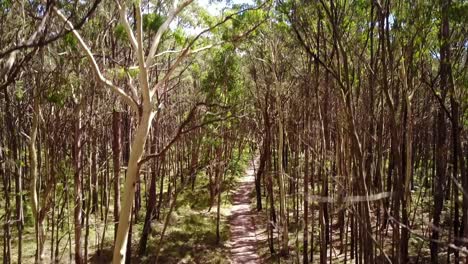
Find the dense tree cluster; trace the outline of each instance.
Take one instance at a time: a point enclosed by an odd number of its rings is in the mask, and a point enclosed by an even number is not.
[[[468,212],[466,159],[467,39],[466,2],[441,1],[435,5],[429,1],[307,1],[301,4],[296,1],[282,1],[276,5],[275,19],[265,25],[258,37],[248,44],[251,76],[255,83],[257,116],[259,121],[260,165],[257,176],[257,195],[266,187],[267,199],[263,202],[258,195],[257,209],[268,206],[270,252],[288,254],[291,247],[291,230],[297,236],[302,232],[302,253],[295,244],[295,258],[302,256],[304,264],[312,260],[318,244],[320,264],[336,259],[338,248],[343,262],[352,258],[358,263],[388,263],[427,262],[425,250],[430,248],[430,261],[437,264],[443,252],[447,261],[464,262]],[[277,236],[282,242],[278,245],[274,244]],[[278,235],[274,233],[277,225],[281,230]],[[262,178],[266,178],[266,186],[262,186]]]

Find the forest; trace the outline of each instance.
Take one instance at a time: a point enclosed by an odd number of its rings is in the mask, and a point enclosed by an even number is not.
[[[235,263],[351,263],[362,264],[385,263],[429,263],[433,264],[468,263],[468,2],[464,0],[49,0],[0,0],[0,259],[2,264],[19,263]]]

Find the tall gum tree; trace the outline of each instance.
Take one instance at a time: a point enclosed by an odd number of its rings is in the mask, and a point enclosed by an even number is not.
[[[139,162],[142,157],[145,147],[145,143],[155,114],[154,105],[158,105],[156,93],[166,83],[177,66],[182,62],[184,58],[195,51],[190,49],[193,41],[187,47],[180,51],[175,61],[168,70],[164,76],[155,83],[150,83],[149,78],[149,67],[153,64],[162,36],[168,29],[171,23],[184,8],[194,1],[192,0],[185,0],[179,4],[175,1],[165,20],[159,28],[153,38],[147,54],[143,42],[142,8],[140,2],[135,3],[135,16],[134,18],[136,29],[133,29],[127,17],[129,13],[125,1],[116,1],[120,16],[120,22],[123,26],[125,30],[136,58],[138,73],[138,87],[130,86],[131,94],[127,93],[123,88],[117,86],[110,80],[106,78],[103,72],[98,65],[96,60],[92,52],[79,32],[73,28],[73,25],[62,12],[57,7],[53,7],[53,11],[67,26],[77,40],[79,45],[83,50],[90,63],[99,83],[104,87],[109,88],[138,115],[136,131],[131,146],[131,150],[127,167],[126,178],[124,185],[122,196],[122,201],[117,233],[114,246],[113,259],[113,263],[125,263],[125,258],[130,222],[131,209],[133,204],[135,188],[138,177]]]

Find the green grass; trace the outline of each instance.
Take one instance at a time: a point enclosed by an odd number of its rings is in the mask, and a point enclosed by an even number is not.
[[[229,263],[228,255],[229,251],[225,244],[229,238],[229,227],[226,216],[232,203],[231,200],[231,191],[235,186],[235,182],[244,173],[250,157],[247,153],[244,153],[241,160],[230,164],[230,168],[227,172],[222,187],[222,196],[220,228],[220,241],[217,245],[216,236],[216,199],[209,213],[210,203],[210,199],[208,185],[209,181],[207,176],[203,173],[198,174],[196,186],[193,191],[189,187],[179,194],[176,208],[172,215],[170,223],[163,242],[159,259],[159,263]],[[155,251],[158,244],[162,227],[162,223],[157,223],[154,229],[153,236],[150,238],[148,250],[149,254],[145,257],[141,259],[143,263],[151,263]]]
[[[162,246],[158,263],[229,263],[229,250],[225,245],[229,238],[229,227],[226,216],[231,205],[231,194],[236,185],[236,181],[244,172],[251,155],[244,152],[240,161],[230,163],[224,179],[222,196],[220,230],[220,243],[216,242],[216,199],[209,213],[210,201],[208,185],[209,181],[207,176],[203,172],[198,175],[194,190],[191,189],[191,185],[187,186],[178,196],[176,206],[171,216]],[[161,221],[153,221],[152,228],[148,242],[147,254],[143,257],[137,256],[139,241],[143,227],[145,211],[145,204],[138,214],[138,222],[134,223],[132,231],[132,263],[152,263],[161,234],[163,222],[169,208],[166,177],[164,189],[164,197],[161,212]],[[112,251],[114,235],[113,214],[112,206],[109,211],[103,250],[97,251],[96,241],[101,239],[104,223],[101,219],[98,211],[96,217],[91,214],[90,223],[89,245],[88,250],[91,263],[109,263],[112,257]],[[23,232],[23,263],[34,263],[35,244],[33,221],[29,205],[25,202],[25,228]],[[65,223],[65,230],[61,231],[60,236],[64,236],[60,244],[61,263],[67,263],[73,251],[73,211],[69,212],[65,211],[64,219],[69,213],[70,227]],[[17,258],[17,231],[16,226],[12,226],[12,259],[14,264]],[[47,239],[45,249],[45,261],[50,261],[50,241],[51,237],[50,226],[47,230]],[[70,236],[72,243],[72,251],[70,251],[67,230],[71,232]],[[84,245],[85,228],[82,232]],[[111,196],[110,206],[113,205]],[[73,208],[70,203],[69,210]],[[4,202],[0,197],[0,203]],[[49,222],[45,221],[46,227]]]
[[[169,228],[161,250],[161,255],[159,259],[159,263],[177,263],[181,261],[184,263],[228,263],[225,258],[226,254],[228,253],[227,249],[224,245],[228,238],[228,228],[226,221],[222,221],[220,226],[221,240],[219,246],[216,242],[216,216],[214,212],[208,213],[190,209],[188,207],[178,210],[176,218]],[[156,246],[159,240],[159,231],[149,242],[148,252],[156,252]],[[148,256],[142,259],[142,263],[151,263],[152,257],[151,253]]]

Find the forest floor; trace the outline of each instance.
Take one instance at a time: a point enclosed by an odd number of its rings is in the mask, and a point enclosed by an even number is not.
[[[230,211],[232,193],[227,190],[235,188],[235,177],[231,176],[226,177],[225,188],[222,198],[220,231],[221,235],[221,244],[216,243],[216,206],[209,210],[210,203],[209,193],[207,189],[208,178],[200,176],[194,190],[189,189],[179,195],[176,207],[171,216],[162,247],[158,263],[205,263],[228,264],[229,248],[224,244],[228,241],[229,229],[227,217]],[[88,263],[102,264],[111,262],[114,231],[114,226],[111,222],[113,211],[112,207],[108,210],[109,218],[107,225],[100,217],[91,214],[90,222],[96,225],[90,225]],[[132,263],[153,263],[155,250],[159,243],[160,233],[162,229],[164,218],[153,221],[153,228],[148,240],[147,254],[142,257],[137,256],[138,247],[143,225],[144,211],[140,210],[138,218],[135,222],[132,229]],[[65,219],[65,229],[60,231],[60,247],[57,263],[73,263],[74,245],[73,238],[72,219]],[[22,263],[34,263],[35,245],[33,224],[28,221],[23,234],[23,258]],[[12,227],[12,263],[17,263],[17,235],[16,228]],[[51,263],[50,258],[50,234],[48,234],[44,252],[44,263]],[[167,213],[169,205],[169,198],[168,193],[164,192],[163,213]],[[102,250],[98,250],[98,246],[104,239]],[[106,225],[106,231],[103,239],[103,230]]]
[[[257,232],[255,224],[256,213],[251,204],[251,196],[254,188],[255,172],[255,163],[252,163],[246,171],[245,175],[239,180],[237,188],[232,195],[232,200],[233,204],[231,210],[229,218],[230,232],[230,239],[227,245],[230,247],[231,259],[232,263],[241,263],[252,264],[261,263],[260,258],[257,252]]]
[[[200,263],[229,264],[231,260],[230,256],[231,250],[230,243],[230,221],[242,206],[236,206],[240,203],[248,202],[251,198],[250,194],[253,189],[253,170],[248,161],[250,156],[246,156],[240,163],[236,165],[235,173],[228,173],[224,179],[223,186],[222,201],[220,211],[220,241],[217,243],[216,232],[216,204],[210,200],[208,176],[202,173],[197,177],[197,182],[194,188],[188,188],[179,194],[175,208],[171,215],[165,237],[162,244],[158,263]],[[108,210],[103,209],[103,215],[108,214],[108,221],[103,221],[99,212],[90,215],[90,223],[89,227],[88,263],[110,263],[112,256],[112,248],[114,233],[114,226],[112,222],[113,209],[111,202]],[[164,217],[159,220],[154,220],[152,230],[148,239],[147,254],[141,257],[137,255],[139,242],[143,228],[144,210],[140,210],[132,228],[132,263],[154,263],[154,257],[163,227]],[[57,263],[73,263],[74,250],[73,231],[73,219],[64,217],[59,232],[60,242]],[[22,263],[34,263],[35,246],[33,225],[30,210],[25,210],[26,214],[25,228],[23,234],[23,242]],[[44,253],[44,263],[51,263],[51,231],[48,221],[44,222],[48,233]],[[168,186],[164,185],[163,202],[161,212],[166,217],[170,202],[174,198],[166,191]],[[12,263],[17,263],[17,230],[13,225],[12,230]],[[142,200],[147,201],[147,191],[142,183]],[[244,197],[239,196],[238,190],[245,190]],[[65,210],[72,210],[71,203]],[[253,263],[251,262],[239,261],[234,263]],[[86,229],[83,228],[83,241]],[[1,239],[4,233],[0,232]],[[245,208],[250,208],[247,203]],[[235,245],[239,245],[236,241]]]

